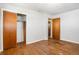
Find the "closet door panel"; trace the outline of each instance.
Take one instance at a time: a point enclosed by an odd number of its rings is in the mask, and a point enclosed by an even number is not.
[[[15,13],[4,11],[3,14],[3,43],[4,49],[8,49],[12,47],[16,47],[16,21],[17,17]]]
[[[10,23],[10,42],[11,40],[10,44],[12,48],[15,47],[16,47],[16,40],[17,40],[16,36],[16,32],[17,26],[16,28],[17,24],[17,20],[16,22],[17,18],[17,15],[15,13],[11,13],[11,15],[10,20],[11,18]]]

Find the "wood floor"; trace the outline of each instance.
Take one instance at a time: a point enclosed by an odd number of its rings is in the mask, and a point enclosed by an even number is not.
[[[63,41],[55,41],[52,39],[48,39],[50,40],[45,40],[34,43],[30,44],[26,46],[27,45],[22,45],[15,48],[7,49],[9,50],[4,50],[4,51],[0,53],[0,55],[79,55],[79,45],[77,44],[72,43]]]

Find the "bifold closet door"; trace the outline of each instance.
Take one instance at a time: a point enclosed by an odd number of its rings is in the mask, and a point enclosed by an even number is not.
[[[3,14],[3,48],[6,49],[7,49],[11,48],[16,47],[16,32],[17,20],[17,15],[14,13],[6,11],[4,11]]]

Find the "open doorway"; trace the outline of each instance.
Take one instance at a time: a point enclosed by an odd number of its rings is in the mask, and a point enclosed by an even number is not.
[[[26,46],[26,15],[21,14],[17,14],[17,45],[20,47],[24,46],[25,44]]]

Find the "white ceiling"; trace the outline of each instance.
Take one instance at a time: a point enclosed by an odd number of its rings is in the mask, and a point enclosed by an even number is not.
[[[78,9],[79,7],[79,3],[23,3],[25,4],[21,3],[15,3],[11,4],[10,2],[10,5],[14,5],[14,6],[26,8],[38,11],[43,12],[45,12],[53,15],[56,14],[57,14],[69,11],[76,9]]]

